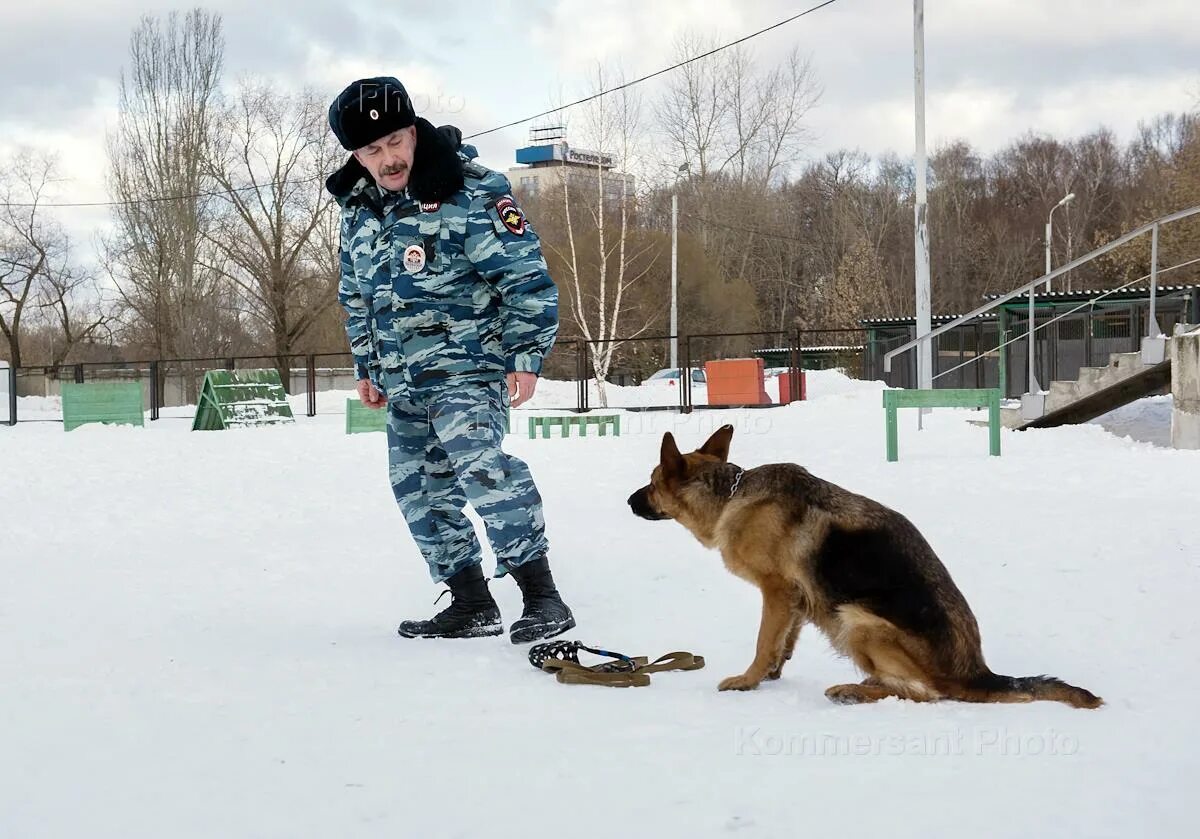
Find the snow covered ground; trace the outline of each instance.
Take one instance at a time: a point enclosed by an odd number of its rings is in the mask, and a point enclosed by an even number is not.
[[[30,423],[0,430],[0,826],[1,837],[256,837],[821,836],[1193,836],[1200,677],[1200,531],[1195,522],[1200,453],[1174,451],[1110,434],[1097,425],[1003,435],[1004,457],[988,458],[986,430],[966,422],[973,414],[939,410],[923,432],[903,413],[899,464],[885,463],[880,384],[853,383],[831,372],[810,378],[811,401],[773,410],[625,413],[620,438],[508,439],[507,448],[527,459],[542,490],[557,577],[581,624],[569,637],[638,655],[688,649],[708,658],[703,671],[659,674],[647,689],[564,686],[532,668],[508,640],[405,641],[393,633],[400,618],[431,615],[436,594],[388,491],[382,435],[345,436],[336,411],[286,427],[192,434],[185,422],[161,422],[139,429]],[[745,466],[786,459],[901,510],[923,529],[977,612],[989,662],[998,673],[1057,675],[1102,694],[1109,704],[1091,713],[1049,703],[980,706],[889,701],[861,707],[832,706],[821,691],[856,674],[808,629],[782,678],[751,693],[717,693],[717,680],[743,670],[753,654],[759,597],[676,524],[635,519],[624,499],[646,480],[666,429],[692,447],[724,421],[736,425],[731,459]],[[508,579],[493,586],[507,620],[519,614],[519,592]]]
[[[1171,447],[1171,431],[1173,398],[1170,394],[1144,398],[1116,409],[1091,422],[1118,436],[1141,442],[1147,442],[1164,447]]]

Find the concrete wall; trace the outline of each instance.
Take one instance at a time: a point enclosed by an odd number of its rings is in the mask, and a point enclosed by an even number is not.
[[[1173,395],[1172,444],[1175,448],[1200,450],[1200,331],[1172,338],[1169,342],[1169,350],[1172,361],[1172,391]]]

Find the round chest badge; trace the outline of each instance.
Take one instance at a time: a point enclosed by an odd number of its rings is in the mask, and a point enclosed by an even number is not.
[[[410,273],[416,273],[423,269],[426,263],[426,258],[424,250],[420,245],[410,245],[404,250],[403,262],[406,270]]]

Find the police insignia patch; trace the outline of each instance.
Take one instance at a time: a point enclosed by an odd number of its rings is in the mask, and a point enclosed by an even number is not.
[[[421,202],[420,205],[421,212],[430,213],[436,212],[440,209],[441,203],[439,202]]]
[[[526,224],[526,219],[511,197],[505,196],[496,201],[495,208],[501,221],[506,229],[516,235],[524,235]]]
[[[419,245],[410,245],[405,249],[403,257],[403,263],[406,270],[410,273],[414,273],[418,272],[424,268],[426,263],[426,257],[424,249]]]

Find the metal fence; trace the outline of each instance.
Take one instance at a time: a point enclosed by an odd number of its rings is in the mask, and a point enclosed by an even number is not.
[[[601,407],[631,410],[675,410],[685,412],[708,406],[703,395],[704,363],[727,358],[762,358],[769,373],[836,367],[857,378],[867,374],[865,345],[868,329],[784,330],[743,333],[643,336],[593,341],[569,339],[559,341],[543,366],[537,409],[585,412]],[[269,368],[278,370],[298,415],[343,414],[345,397],[355,389],[353,357],[345,351],[288,356],[265,355],[180,359],[129,360],[1,369],[0,399],[7,401],[7,416],[0,412],[0,422],[61,422],[60,388],[63,382],[135,381],[141,384],[150,420],[191,419],[206,371]],[[669,368],[673,337],[679,350],[679,369]],[[32,407],[20,408],[17,397],[24,397]],[[603,379],[595,373],[607,361],[607,370]]]
[[[194,418],[196,405],[205,374],[210,370],[227,370],[272,368],[278,371],[290,396],[305,399],[294,399],[294,408],[309,416],[318,414],[318,391],[354,390],[352,356],[346,352],[282,357],[273,355],[93,362],[59,366],[29,366],[7,369],[7,388],[0,386],[0,392],[8,391],[8,416],[0,415],[0,422],[57,422],[62,421],[60,397],[63,383],[134,381],[141,385],[150,420]],[[33,406],[23,411],[19,409],[18,397],[25,397]]]

